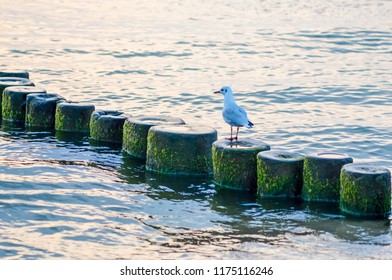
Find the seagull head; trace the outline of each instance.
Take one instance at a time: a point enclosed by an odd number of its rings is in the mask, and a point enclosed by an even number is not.
[[[230,86],[224,86],[219,90],[214,92],[215,94],[219,93],[225,96],[226,95],[231,94],[231,95],[233,94],[232,90]]]

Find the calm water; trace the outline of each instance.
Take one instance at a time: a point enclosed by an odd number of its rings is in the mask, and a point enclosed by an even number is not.
[[[139,1],[117,0],[104,1],[16,0],[12,2],[0,0],[0,69],[28,69],[34,82],[51,93],[58,93],[70,100],[92,102],[99,109],[119,109],[131,115],[166,114],[181,117],[188,123],[208,125],[217,129],[220,137],[228,136],[229,128],[221,119],[222,97],[211,93],[223,85],[232,85],[238,101],[247,111],[256,128],[241,131],[240,136],[266,141],[274,149],[285,149],[308,153],[321,150],[348,153],[358,162],[369,162],[392,169],[392,2],[367,0],[351,1],[292,0],[282,1],[169,1]],[[0,259],[155,259],[392,259],[392,230],[389,221],[370,221],[354,219],[341,214],[335,204],[314,204],[277,200],[262,200],[240,193],[218,190],[209,178],[161,177],[144,171],[143,163],[127,158],[116,147],[91,146],[87,138],[68,140],[49,133],[26,132],[22,129],[2,127],[0,137]]]

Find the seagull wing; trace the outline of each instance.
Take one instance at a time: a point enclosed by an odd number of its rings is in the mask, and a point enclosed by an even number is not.
[[[248,119],[246,111],[241,107],[238,106],[238,108],[245,117],[246,119],[246,124],[243,126],[246,126],[247,128],[251,128],[255,125]]]
[[[248,126],[249,121],[247,117],[247,114],[245,110],[239,106],[231,106],[224,109],[222,113],[224,119],[229,125],[236,126]]]
[[[241,114],[247,119],[249,119],[247,117],[247,113],[246,112],[242,107],[239,106],[237,107]]]

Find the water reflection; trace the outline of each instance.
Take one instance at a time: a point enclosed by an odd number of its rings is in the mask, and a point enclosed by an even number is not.
[[[97,140],[90,137],[89,136],[88,141],[90,146],[99,148],[102,147],[106,147],[115,150],[121,150],[122,148],[122,143],[117,143],[113,142],[103,141]]]
[[[144,183],[145,183],[145,162],[142,160],[134,158],[128,155],[124,152],[122,152],[122,163],[118,170],[118,177],[125,182],[130,185],[130,187],[133,185],[138,185]]]
[[[11,122],[2,120],[0,118],[0,126],[2,131],[10,133],[15,133],[19,132],[24,131],[24,124],[19,123],[15,122]]]
[[[37,130],[25,130],[24,126],[22,125],[6,125],[2,124],[1,128],[0,135],[3,139],[8,139],[19,140],[17,139],[32,141],[36,140],[39,142],[45,139],[53,138],[55,134],[54,135],[54,130],[43,131],[39,129]]]
[[[85,146],[89,144],[89,133],[73,132],[60,131],[56,130],[55,132],[55,136],[59,141],[64,142],[68,144],[72,144],[76,146]]]
[[[348,217],[341,214],[338,204],[321,202],[314,203],[298,200],[279,198],[258,198],[254,195],[243,192],[217,188],[208,179],[161,175],[147,172],[146,177],[146,183],[149,187],[147,195],[152,198],[159,201],[164,200],[175,202],[180,205],[186,201],[191,200],[195,208],[186,210],[195,214],[200,211],[200,207],[204,211],[218,214],[218,218],[214,220],[209,217],[214,227],[201,230],[196,230],[179,224],[175,229],[159,223],[154,226],[166,235],[171,241],[160,245],[170,247],[174,247],[182,245],[211,244],[224,247],[230,245],[224,243],[229,240],[231,245],[246,242],[260,242],[264,244],[275,245],[289,242],[284,236],[288,234],[295,236],[317,235],[330,234],[343,241],[352,242],[361,242],[365,244],[379,244],[392,245],[391,230],[389,220],[365,221]],[[374,242],[369,240],[379,240]]]
[[[162,175],[150,172],[146,172],[146,183],[150,186],[152,191],[149,195],[157,199],[182,200],[192,200],[196,201],[205,200],[210,196],[213,190],[208,184],[210,183],[209,179],[197,177],[198,176],[184,176],[166,175]]]

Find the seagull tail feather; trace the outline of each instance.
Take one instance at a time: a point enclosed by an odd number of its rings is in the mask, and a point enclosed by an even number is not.
[[[251,128],[255,125],[250,121],[247,122],[249,123],[245,126],[248,128]]]

